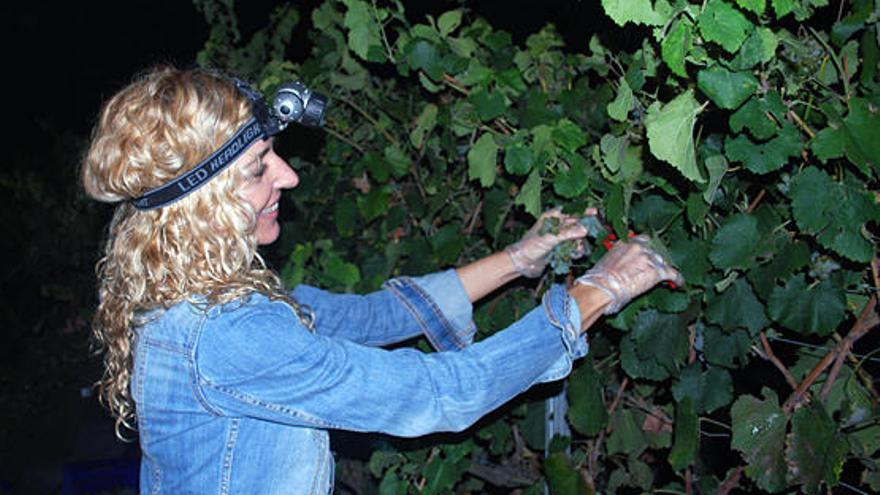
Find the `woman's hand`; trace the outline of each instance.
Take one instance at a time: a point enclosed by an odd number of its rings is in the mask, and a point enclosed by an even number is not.
[[[604,308],[604,314],[616,313],[632,299],[645,292],[661,281],[671,281],[680,286],[684,283],[683,276],[660,255],[649,247],[649,238],[643,234],[632,238],[627,242],[617,242],[613,247],[596,265],[575,281],[575,287],[582,285],[593,287],[603,292],[611,302]]]
[[[545,269],[550,253],[559,244],[570,239],[578,239],[578,248],[571,259],[576,259],[583,256],[584,251],[583,244],[581,239],[587,235],[587,229],[579,222],[580,218],[562,213],[560,207],[543,213],[534,224],[519,241],[505,248],[516,270],[520,275],[532,278],[539,277]],[[541,233],[544,225],[551,218],[559,218],[559,227],[557,233]],[[584,214],[589,215],[595,215],[598,211],[594,208],[590,208]]]

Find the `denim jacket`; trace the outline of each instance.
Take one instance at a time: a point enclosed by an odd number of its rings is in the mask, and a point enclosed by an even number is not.
[[[572,298],[559,285],[546,292],[543,303],[507,329],[474,344],[475,327],[471,319],[472,307],[454,269],[417,278],[397,278],[385,283],[383,290],[364,296],[334,294],[302,285],[292,292],[300,303],[311,307],[316,316],[314,333],[305,328],[289,306],[256,294],[241,302],[205,309],[184,301],[136,329],[131,390],[135,400],[141,448],[141,494],[231,494],[331,493],[333,485],[333,462],[326,431],[332,428],[412,437],[440,431],[459,431],[536,383],[560,379],[570,372],[573,360],[587,353],[586,337],[579,336],[580,316]],[[378,347],[420,335],[425,335],[439,352],[425,353],[408,347],[389,351]]]

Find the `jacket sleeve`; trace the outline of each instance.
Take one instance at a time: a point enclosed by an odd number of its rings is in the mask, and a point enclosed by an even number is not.
[[[456,350],[469,346],[477,329],[472,321],[472,306],[457,274],[453,269],[420,277],[403,277],[390,280],[385,283],[382,290],[366,295],[336,294],[312,287],[303,285],[296,287],[291,294],[298,302],[307,306],[314,312],[317,334],[343,339],[370,346],[380,346],[395,343],[420,335],[425,335],[436,350]]]
[[[425,353],[409,348],[390,351],[306,331],[285,304],[268,302],[243,307],[215,320],[208,320],[198,336],[194,364],[197,389],[205,404],[217,414],[252,417],[299,426],[380,432],[401,436],[416,436],[439,431],[459,431],[536,383],[560,379],[570,372],[573,360],[587,353],[585,336],[579,336],[580,316],[572,298],[560,286],[554,286],[546,295],[542,304],[505,330],[458,352]]]

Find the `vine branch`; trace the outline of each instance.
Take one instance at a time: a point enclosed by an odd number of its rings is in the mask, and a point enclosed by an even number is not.
[[[798,384],[793,375],[778,358],[773,351],[764,331],[760,331],[760,337],[763,348],[763,353],[762,357],[768,360],[777,367],[793,390],[797,390]]]

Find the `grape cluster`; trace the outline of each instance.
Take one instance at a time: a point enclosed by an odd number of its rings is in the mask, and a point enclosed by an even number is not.
[[[571,269],[571,265],[574,260],[581,257],[591,255],[593,245],[585,240],[569,240],[559,244],[551,251],[548,261],[554,273],[558,275],[567,274]],[[587,236],[595,240],[605,239],[608,235],[608,231],[596,216],[586,216],[581,218],[580,222],[588,231]],[[541,227],[540,234],[552,233],[558,234],[561,223],[559,219],[551,217],[546,220]]]

